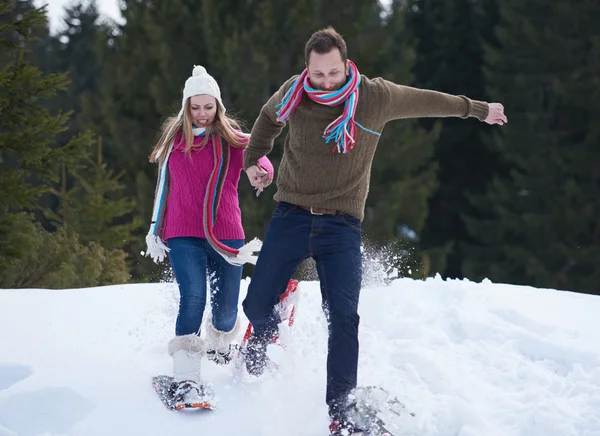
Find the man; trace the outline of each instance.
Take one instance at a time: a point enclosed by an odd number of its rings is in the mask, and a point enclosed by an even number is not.
[[[279,203],[273,213],[243,306],[244,310],[254,329],[246,354],[246,366],[250,374],[258,375],[263,372],[267,360],[266,347],[277,333],[278,315],[273,311],[280,294],[285,291],[287,283],[301,262],[309,257],[315,259],[325,310],[329,323],[326,400],[331,418],[330,434],[354,434],[363,430],[353,415],[354,405],[350,396],[357,383],[359,316],[357,312],[362,275],[361,262],[361,224],[368,192],[371,167],[379,137],[386,123],[396,119],[424,117],[474,117],[489,124],[503,124],[507,122],[502,105],[471,100],[463,96],[456,96],[398,85],[380,78],[372,79],[360,75],[355,65],[348,59],[345,41],[332,27],[314,33],[305,46],[306,69],[301,75],[290,78],[264,105],[252,129],[250,142],[244,153],[244,167],[255,187],[261,189],[264,173],[256,166],[258,159],[272,151],[273,143],[287,122],[289,127],[277,182],[278,190],[274,197]]]

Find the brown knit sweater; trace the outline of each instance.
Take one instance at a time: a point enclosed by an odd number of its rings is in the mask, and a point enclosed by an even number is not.
[[[332,151],[335,145],[332,141],[326,145],[323,135],[324,129],[343,112],[343,104],[331,107],[315,103],[306,94],[288,120],[289,131],[284,141],[284,151],[277,178],[277,191],[273,199],[299,205],[335,209],[354,216],[362,220],[369,188],[371,168],[379,136],[357,127],[357,138],[353,148],[347,155]],[[457,96],[399,85],[380,78],[370,79],[362,75],[355,117],[356,122],[368,129],[381,132],[388,121],[397,119],[425,117],[474,117],[484,121],[488,113],[488,103],[471,100],[463,96]],[[285,94],[298,76],[293,76],[264,105],[252,129],[250,142],[244,153],[244,169],[255,165],[260,158],[272,150],[274,140],[281,132],[285,124],[276,121],[276,106],[282,101]]]

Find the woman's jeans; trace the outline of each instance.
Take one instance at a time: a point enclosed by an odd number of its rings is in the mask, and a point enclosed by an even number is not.
[[[210,300],[212,312],[212,324],[217,330],[225,332],[231,331],[235,325],[237,316],[242,267],[229,264],[225,259],[212,248],[206,239],[194,237],[178,237],[167,239],[167,245],[170,250],[168,254],[173,271],[179,288],[180,298],[179,310],[176,322],[176,335],[200,334],[200,330],[207,298],[207,290],[210,289]],[[241,248],[244,244],[244,240],[221,240],[224,244],[233,248]]]

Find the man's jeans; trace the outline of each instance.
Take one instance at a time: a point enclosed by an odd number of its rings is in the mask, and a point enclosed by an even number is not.
[[[245,313],[252,324],[257,335],[265,335],[276,329],[278,319],[273,310],[293,274],[301,262],[311,256],[315,261],[320,281],[323,304],[329,323],[329,334],[327,368],[327,387],[326,400],[330,407],[343,406],[349,393],[356,387],[358,359],[358,334],[359,316],[357,312],[362,277],[360,220],[352,216],[340,215],[315,215],[297,206],[282,202],[274,210],[243,306]]]
[[[213,326],[218,330],[227,332],[232,330],[236,323],[241,278],[242,274],[242,267],[229,264],[225,259],[212,248],[206,239],[194,237],[178,237],[167,240],[167,246],[171,249],[168,253],[172,268],[179,287],[180,297],[179,310],[176,323],[176,335],[199,334],[207,297],[207,277],[210,281],[212,317]],[[225,244],[233,248],[240,248],[244,245],[244,240],[221,240]]]

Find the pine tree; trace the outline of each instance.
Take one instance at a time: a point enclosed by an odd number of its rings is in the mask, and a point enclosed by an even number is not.
[[[65,129],[68,113],[51,114],[43,105],[44,100],[53,97],[57,91],[66,88],[67,82],[65,74],[43,74],[26,59],[35,44],[35,38],[46,23],[45,11],[20,2],[0,3],[0,57],[3,67],[0,71],[0,86],[3,91],[0,95],[0,190],[3,194],[0,198],[0,228],[5,229],[11,228],[6,224],[17,222],[15,214],[21,211],[35,209],[39,197],[49,189],[49,184],[57,179],[59,167],[63,164],[77,166],[81,159],[90,140],[89,136],[81,135],[61,146],[55,146],[54,137]],[[24,255],[29,247],[0,244],[0,251],[7,261]],[[8,235],[1,232],[0,239],[5,240]]]
[[[135,208],[133,201],[121,194],[125,187],[120,180],[123,175],[123,171],[116,175],[109,169],[102,159],[102,138],[98,137],[96,161],[89,159],[89,166],[72,174],[76,181],[72,188],[67,189],[67,173],[63,166],[62,178],[63,182],[61,191],[53,190],[53,194],[58,197],[60,206],[58,212],[47,211],[48,217],[61,226],[79,234],[80,243],[87,244],[94,242],[109,250],[117,248],[125,250],[134,239],[133,232],[141,226],[141,221],[139,217],[130,218]]]
[[[65,13],[63,19],[64,25],[62,30],[53,36],[46,53],[48,60],[45,71],[50,72],[67,71],[69,75],[69,87],[57,98],[53,99],[53,103],[59,107],[70,107],[73,113],[70,124],[71,129],[87,130],[87,125],[82,126],[79,120],[82,110],[82,104],[90,96],[97,94],[102,76],[97,72],[102,71],[101,61],[97,53],[99,46],[104,40],[104,36],[107,30],[106,25],[97,23],[100,16],[96,6],[96,1],[85,4],[81,3],[71,5],[65,9]]]
[[[40,9],[29,11],[12,22],[0,25],[0,56],[5,66],[0,72],[0,81],[3,91],[0,95],[0,153],[2,157],[2,165],[0,169],[0,190],[5,194],[0,197],[0,212],[6,212],[17,209],[31,208],[42,193],[47,190],[47,183],[56,180],[61,163],[77,165],[90,138],[86,135],[76,138],[61,147],[53,147],[54,136],[64,130],[69,114],[64,112],[53,116],[39,103],[43,100],[52,97],[67,85],[66,74],[56,74],[44,75],[25,59],[25,53],[30,49],[31,37],[30,29],[45,25],[45,12]],[[1,6],[0,12],[3,16],[11,11],[16,2],[10,2]]]
[[[477,209],[473,208],[468,199],[469,194],[482,194],[498,169],[497,156],[485,145],[484,136],[490,134],[489,126],[470,120],[449,118],[442,120],[422,120],[421,125],[429,129],[441,129],[435,145],[435,160],[439,163],[438,187],[429,202],[430,210],[423,233],[423,244],[432,254],[433,270],[450,277],[462,277],[461,264],[464,257],[464,244],[471,242],[462,217],[466,215],[478,217]],[[464,95],[477,100],[486,100],[483,67],[483,56],[484,44],[491,43],[493,29],[496,18],[496,1],[462,0],[435,1],[429,0],[410,0],[406,8],[408,28],[417,40],[416,58],[414,66],[414,82],[416,86],[457,95]]]
[[[63,24],[58,32],[40,39],[33,54],[36,63],[43,72],[49,74],[67,71],[69,82],[64,91],[60,93],[52,99],[43,102],[44,107],[51,112],[69,110],[71,114],[64,130],[55,137],[58,144],[68,142],[73,135],[81,131],[95,132],[98,122],[97,109],[94,104],[104,77],[100,54],[110,37],[111,29],[110,25],[99,21],[99,14],[94,1],[86,4],[73,4],[64,9]],[[57,196],[47,195],[40,200],[40,208],[56,212],[58,207]],[[61,180],[61,184],[66,184],[69,188],[77,181],[70,175],[73,168],[69,168],[69,176],[68,180]],[[52,223],[44,216],[38,217],[46,228],[52,228]],[[87,161],[81,165],[87,165]]]
[[[493,97],[504,102],[509,121],[495,136],[492,144],[512,171],[505,177],[497,177],[486,196],[473,198],[474,204],[488,216],[486,220],[469,220],[469,230],[478,243],[472,248],[464,265],[465,270],[474,280],[486,277],[496,281],[597,293],[600,276],[596,261],[600,258],[600,173],[597,166],[600,161],[600,131],[596,122],[600,107],[600,29],[597,24],[600,19],[600,3],[592,0],[581,0],[576,7],[565,0],[547,4],[540,0],[507,0],[501,3],[501,22],[497,30],[500,48],[491,48],[487,54],[488,70],[488,92]]]
[[[81,244],[77,234],[61,227],[55,232],[48,232],[37,222],[32,222],[31,217],[23,213],[11,215],[11,222],[6,229],[7,222],[0,219],[0,234],[6,235],[2,240],[3,247],[28,247],[27,251],[17,256],[5,256],[7,249],[0,250],[0,288],[28,288],[37,287],[55,289],[75,288],[126,283],[130,279],[125,260],[125,253],[121,250],[106,250],[97,243]]]
[[[0,57],[3,67],[0,72],[0,189],[3,194],[0,199],[0,287],[77,287],[122,282],[128,279],[123,253],[118,250],[107,251],[96,243],[80,244],[76,233],[62,230],[52,233],[43,228],[30,212],[39,209],[41,196],[50,190],[50,185],[57,180],[60,167],[78,168],[91,142],[90,134],[81,135],[59,146],[54,138],[66,129],[69,113],[51,114],[47,107],[48,99],[67,87],[68,81],[65,74],[43,74],[32,62],[32,53],[47,21],[44,8],[36,9],[28,2],[9,2],[0,4]]]
[[[384,251],[390,253],[389,259],[395,259],[394,266],[402,276],[427,277],[429,270],[423,266],[425,259],[421,250],[421,235],[428,212],[428,200],[436,187],[436,166],[432,158],[438,131],[427,132],[419,126],[418,120],[398,120],[388,123],[383,132],[373,164],[369,196],[364,224],[365,233],[371,237],[376,244],[387,246]],[[363,71],[371,77],[379,76],[398,84],[411,85],[414,80],[411,72],[415,59],[414,41],[405,28],[406,14],[402,2],[392,2],[383,27],[372,35],[372,41],[362,41],[362,49],[365,59]]]

